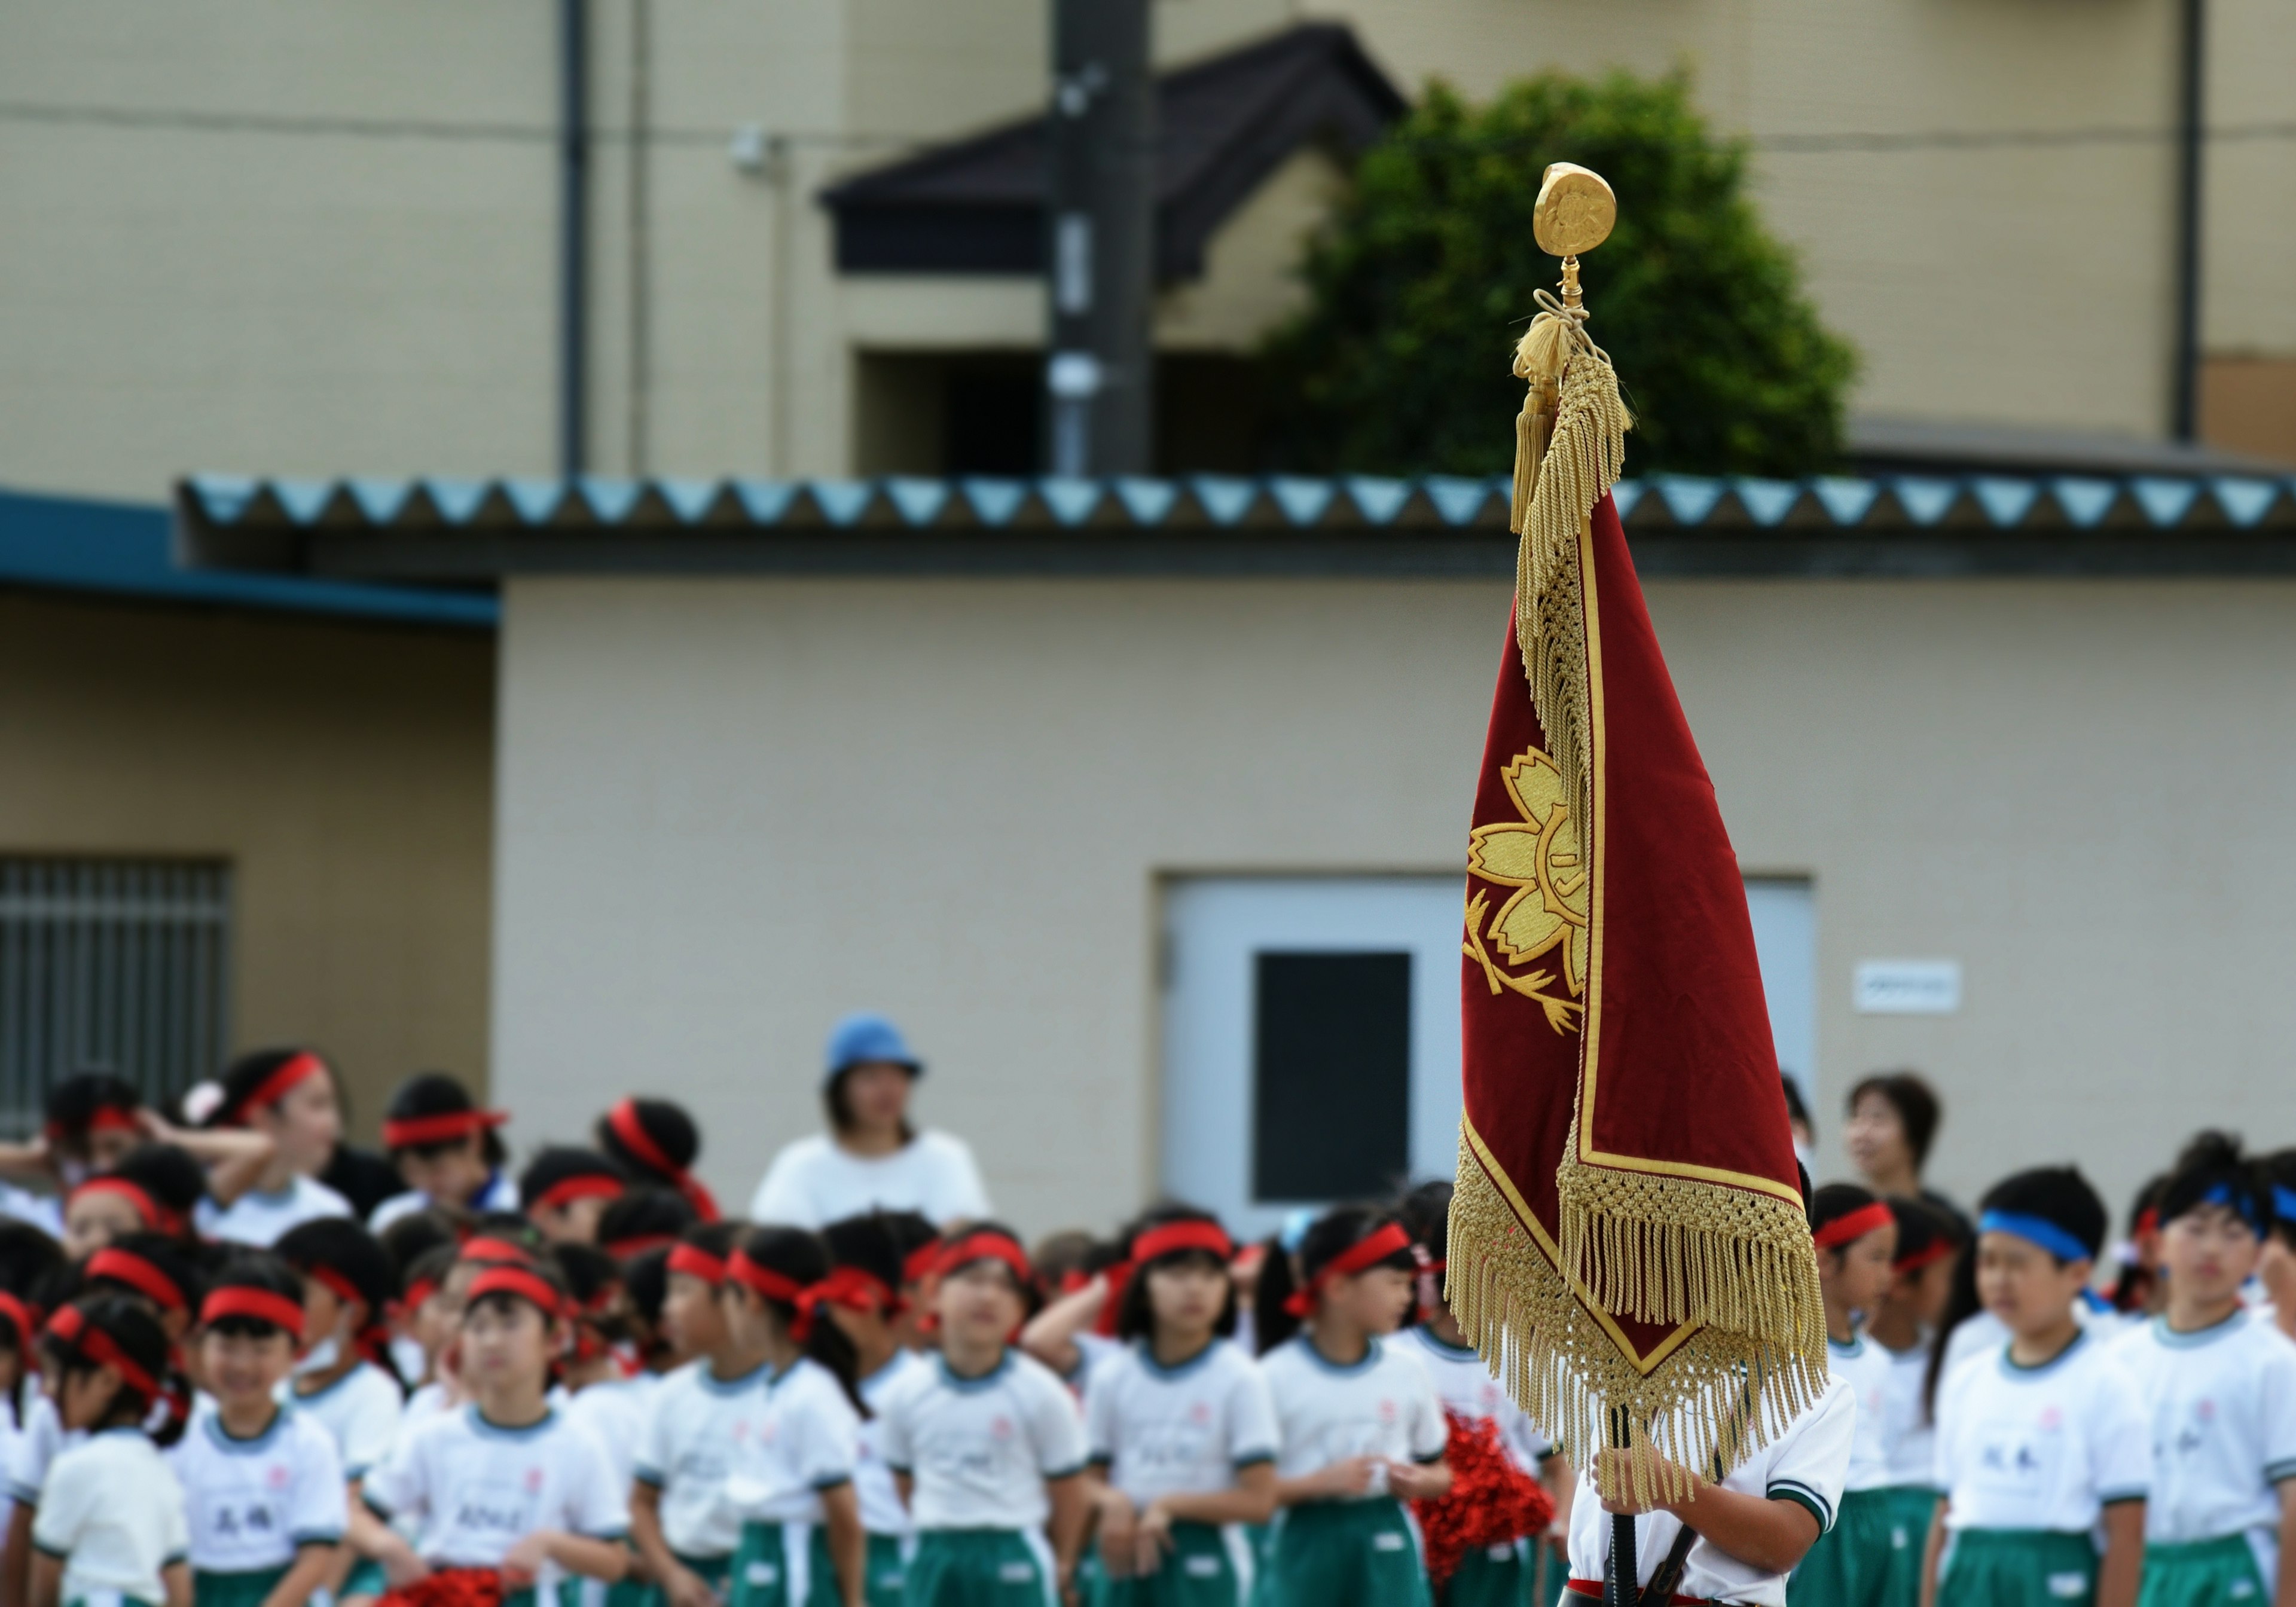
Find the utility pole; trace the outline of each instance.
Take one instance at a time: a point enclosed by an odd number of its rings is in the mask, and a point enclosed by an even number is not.
[[[1152,357],[1151,337],[1154,203],[1154,101],[1150,63],[1150,0],[1053,0],[1054,80],[1049,119],[1047,229],[1048,356],[1046,371],[1046,461],[1055,475],[1144,474],[1152,467]]]
[[[2197,439],[2201,332],[2205,119],[2205,0],[2181,0],[2178,109],[2176,317],[2171,398],[2171,428],[2176,439],[2188,442]]]

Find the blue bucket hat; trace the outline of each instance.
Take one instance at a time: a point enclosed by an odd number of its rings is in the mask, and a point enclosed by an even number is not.
[[[828,1040],[824,1074],[824,1085],[849,1068],[863,1063],[885,1062],[902,1066],[914,1076],[921,1076],[924,1068],[908,1046],[899,1029],[885,1015],[864,1012],[848,1015],[836,1023]]]

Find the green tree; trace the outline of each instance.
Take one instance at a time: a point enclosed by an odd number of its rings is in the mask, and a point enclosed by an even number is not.
[[[1592,336],[1612,356],[1638,426],[1628,438],[1629,471],[1724,472],[1797,477],[1833,468],[1841,452],[1844,394],[1857,365],[1853,348],[1822,326],[1789,250],[1765,231],[1747,194],[1745,147],[1715,138],[1692,104],[1687,79],[1644,80],[1621,73],[1595,82],[1553,73],[1514,85],[1479,110],[1440,84],[1361,161],[1350,193],[1305,257],[1310,303],[1273,335],[1265,351],[1275,454],[1287,468],[1320,471],[1488,473],[1507,469],[1523,384],[1510,374],[1512,346],[1535,309],[1534,289],[1555,286],[1560,266],[1533,242],[1532,209],[1544,166],[1567,159],[1602,173],[1619,195],[1620,222],[1608,242],[1582,263]]]

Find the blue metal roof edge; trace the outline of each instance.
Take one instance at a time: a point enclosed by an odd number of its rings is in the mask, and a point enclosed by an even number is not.
[[[166,506],[135,504],[0,489],[0,585],[139,597],[176,603],[348,617],[465,628],[492,629],[499,623],[499,603],[492,594],[177,567],[174,560],[171,514]]]

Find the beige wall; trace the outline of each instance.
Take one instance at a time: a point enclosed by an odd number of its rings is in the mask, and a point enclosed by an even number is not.
[[[1000,1208],[1030,1227],[1105,1222],[1142,1200],[1155,1176],[1153,978],[1158,878],[1173,871],[1454,871],[1505,619],[1504,583],[534,579],[510,583],[504,638],[493,1063],[521,1139],[571,1136],[613,1095],[642,1085],[691,1101],[703,1117],[712,1184],[744,1198],[776,1144],[815,1127],[817,1043],[834,1013],[865,1005],[894,1012],[931,1060],[922,1113],[977,1145]],[[1833,1101],[1859,1070],[1908,1062],[1932,1071],[1951,1103],[1938,1181],[1965,1197],[2018,1162],[2073,1154],[2119,1197],[2202,1121],[2231,1121],[2264,1144],[2296,1140],[2287,1076],[2296,1003],[2284,974],[2296,940],[2296,846],[2284,818],[2296,790],[2296,585],[2140,582],[1806,583],[1665,582],[1652,588],[1654,615],[1747,871],[1812,876],[1818,919],[1819,1077],[1828,1167],[1839,1169]],[[1965,964],[1967,1007],[1948,1019],[1851,1013],[1850,971],[1867,957],[1956,957]]]
[[[492,635],[86,600],[38,592],[0,590],[0,851],[31,854],[221,857],[234,868],[233,1038],[239,1046],[302,1041],[325,1049],[351,1085],[358,1132],[371,1138],[390,1086],[416,1069],[450,1069],[483,1083],[486,1074],[494,640]]]

